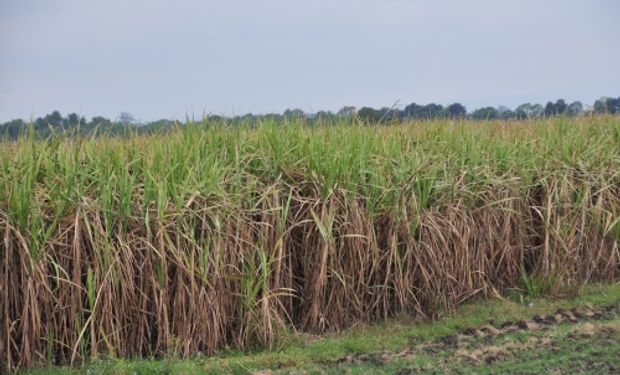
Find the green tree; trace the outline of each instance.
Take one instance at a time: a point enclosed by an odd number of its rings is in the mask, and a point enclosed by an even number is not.
[[[556,115],[563,114],[565,113],[567,109],[567,105],[564,100],[565,99],[558,99],[554,105],[555,113]]]
[[[364,122],[369,123],[376,123],[381,119],[381,115],[380,112],[372,108],[368,107],[363,107],[358,111],[358,115],[360,119]]]
[[[525,103],[520,105],[515,109],[515,116],[520,119],[522,119],[531,118],[532,108],[532,104],[529,103]]]
[[[290,119],[296,118],[294,119],[296,119],[305,117],[304,116],[304,112],[300,109],[286,109],[283,114],[284,117]]]
[[[26,130],[27,124],[21,119],[15,119],[1,125],[0,126],[0,136],[6,135],[10,139],[15,139],[19,136],[21,132]]]
[[[556,114],[555,104],[553,102],[549,101],[546,105],[544,109],[544,115],[547,117],[555,116]]]
[[[567,106],[566,113],[569,116],[578,116],[582,114],[583,112],[583,105],[580,101],[576,101]]]
[[[340,109],[337,113],[338,116],[347,117],[349,117],[355,115],[356,111],[356,107],[352,106],[344,106],[344,107]]]
[[[595,101],[593,108],[595,113],[600,113],[598,114],[606,113],[607,111],[607,105],[606,103],[608,98],[603,97]]]
[[[473,112],[472,117],[476,119],[497,119],[499,115],[497,109],[489,106],[487,107],[477,109]]]
[[[135,118],[131,113],[125,112],[121,112],[119,116],[119,121],[121,124],[126,125],[132,124],[135,122]]]
[[[606,106],[607,112],[612,114],[616,114],[620,113],[620,98],[607,98],[606,102]]]
[[[430,104],[425,105],[423,111],[425,118],[432,119],[434,118],[445,117],[446,113],[445,110],[442,105],[434,103],[430,103]]]
[[[453,103],[446,108],[447,115],[452,118],[463,117],[465,116],[467,112],[465,107],[462,104],[458,103]]]
[[[404,108],[403,112],[403,116],[407,118],[422,118],[423,116],[424,106],[419,105],[415,103],[411,103]]]

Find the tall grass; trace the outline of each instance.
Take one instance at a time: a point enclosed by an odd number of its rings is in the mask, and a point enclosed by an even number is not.
[[[500,122],[448,121],[414,122],[394,127],[342,124],[310,128],[296,121],[287,124],[263,123],[255,129],[231,128],[222,123],[194,124],[164,135],[90,139],[52,137],[44,142],[27,136],[14,143],[0,143],[0,369],[38,363],[72,363],[100,355],[129,356],[189,355],[232,347],[244,349],[275,344],[288,330],[335,331],[359,321],[371,321],[404,312],[431,318],[475,295],[496,295],[516,286],[538,293],[595,281],[620,280],[620,120],[614,116],[593,118]]]

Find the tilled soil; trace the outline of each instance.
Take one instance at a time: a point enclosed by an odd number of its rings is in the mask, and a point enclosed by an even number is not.
[[[367,372],[408,374],[427,373],[439,374],[466,373],[504,373],[611,374],[620,374],[620,302],[602,306],[583,305],[570,309],[559,309],[552,313],[532,316],[532,319],[513,321],[488,321],[486,325],[464,328],[451,335],[425,342],[417,337],[411,337],[408,344],[403,350],[396,352],[385,351],[370,353],[348,355],[331,364],[315,369],[310,373],[363,373]],[[305,371],[291,371],[296,373]]]

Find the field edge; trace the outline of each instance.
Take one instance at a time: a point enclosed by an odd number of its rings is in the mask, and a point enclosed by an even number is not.
[[[450,336],[468,327],[481,326],[492,320],[513,321],[528,319],[535,315],[549,313],[559,309],[569,309],[581,305],[601,305],[620,302],[620,283],[606,284],[591,284],[564,294],[531,298],[516,290],[503,298],[475,299],[458,307],[456,312],[434,321],[420,321],[408,316],[393,318],[378,323],[364,324],[337,333],[318,336],[302,333],[291,335],[286,345],[274,350],[260,350],[246,353],[230,351],[207,357],[198,355],[191,359],[166,358],[162,359],[96,359],[80,367],[35,367],[16,372],[23,375],[34,375],[51,374],[55,375],[138,374],[209,374],[224,373],[239,374],[260,372],[269,373],[273,370],[294,371],[335,364],[348,356],[369,354],[384,351],[398,351],[413,339],[417,341],[428,341]]]

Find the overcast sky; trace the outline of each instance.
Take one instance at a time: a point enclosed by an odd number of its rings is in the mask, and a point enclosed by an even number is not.
[[[121,0],[0,0],[0,122],[19,117],[41,116],[57,108],[62,113],[77,112],[89,118],[98,115],[114,118],[122,111],[131,112],[139,119],[184,118],[186,114],[198,117],[203,113],[231,114],[281,112],[287,108],[300,108],[305,111],[336,110],[345,105],[381,107],[399,103],[460,102],[470,109],[481,106],[516,105],[525,102],[543,102],[549,99],[581,100],[590,105],[599,96],[620,96],[620,0],[467,0],[263,0],[259,1]]]

